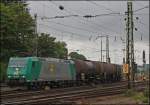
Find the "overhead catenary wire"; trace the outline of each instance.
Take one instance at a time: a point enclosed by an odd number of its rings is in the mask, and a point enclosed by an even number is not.
[[[43,16],[42,20],[43,19],[50,19],[63,18],[76,17],[90,18],[104,16],[110,16],[115,15],[119,15],[119,13],[106,13],[108,14],[103,14],[91,15],[89,14],[81,16],[83,15],[67,15],[59,16],[49,17]]]
[[[102,25],[96,23],[92,21],[86,20],[86,22],[88,22],[99,27],[96,28],[98,28],[102,31],[101,27],[102,28],[105,30],[110,30],[118,34],[121,34],[107,27],[105,27]],[[65,11],[70,14],[79,14],[76,12],[72,13],[74,12],[70,12],[71,10],[69,7],[69,11],[65,9],[62,11]],[[58,4],[53,2],[50,3],[52,3],[57,6],[58,6]],[[79,18],[84,21],[85,21],[85,19],[80,17]]]
[[[87,26],[87,22],[86,24],[84,19],[81,19],[81,20],[74,18],[71,19],[74,20],[83,25],[86,25]],[[97,31],[96,29],[98,29],[92,26],[94,25],[89,24],[88,25],[90,28],[87,30],[91,31],[91,28],[93,31],[93,29]],[[60,6],[59,5],[53,2],[50,2],[56,6]],[[64,10],[65,12],[70,14],[68,11]],[[84,22],[83,23],[83,21],[84,21]]]
[[[118,13],[120,16],[124,16],[126,14],[120,13],[122,12],[115,11],[107,7],[106,7],[103,5],[98,4],[93,1],[87,1],[89,2],[95,5],[97,5],[95,6],[102,8],[100,7],[106,8],[104,9],[109,11]],[[149,7],[149,5],[145,6],[144,7],[134,11],[132,12],[136,12]],[[150,15],[148,14],[137,14],[133,13],[133,15]],[[136,1],[136,3],[137,3],[137,2]],[[143,6],[143,5],[142,4],[142,6]]]
[[[48,17],[45,16],[41,18],[43,19],[52,19],[63,18],[76,17],[78,17],[78,15],[63,15],[65,16],[60,16]]]
[[[51,21],[45,20],[48,22],[60,25],[70,28],[71,28],[84,31],[91,33],[90,34],[94,33],[92,34],[97,34],[93,36],[99,36],[101,34],[107,36],[115,37],[111,35],[108,35],[96,32],[92,31],[92,32],[86,29],[77,27],[70,25],[65,24],[58,22]],[[118,38],[119,34],[118,36],[116,35],[114,35],[117,36]],[[91,40],[91,35],[90,38]],[[45,22],[45,21],[44,20],[44,22]]]
[[[93,1],[88,1],[91,3],[95,5],[100,8],[103,7],[105,10],[113,12],[119,15],[116,16],[124,16],[126,15],[120,12],[116,11],[115,11],[107,7],[106,7],[103,5],[98,4]]]
[[[93,1],[87,1],[89,2],[95,5],[96,5],[96,6],[101,8],[102,7],[109,11],[113,12],[115,11],[102,5],[98,4]]]
[[[50,21],[53,23],[65,26],[71,28],[69,27],[82,30],[84,30],[86,29],[83,29],[76,27],[63,24],[62,23],[54,22]],[[92,34],[89,38],[90,41],[92,37],[91,38]],[[43,18],[44,17],[40,18],[43,19]],[[96,32],[92,32],[95,33],[96,33]],[[71,16],[72,16],[72,15],[71,14]],[[88,30],[86,30],[86,31],[87,31]],[[99,33],[99,34],[100,34],[101,33]],[[109,34],[109,36],[110,36],[110,35]],[[114,36],[113,35],[113,37],[114,37]],[[97,33],[97,34],[98,34],[98,33]]]
[[[56,28],[53,27],[49,25],[41,24],[41,23],[38,25],[43,25],[51,29],[61,32],[71,34],[68,36],[75,36],[76,38],[76,36],[85,38],[86,36],[87,39],[91,38],[91,35],[87,36],[89,35],[78,34],[80,33],[75,33],[63,30]],[[101,35],[106,36],[112,37],[115,38],[116,36],[105,34],[101,34]],[[96,37],[101,36],[99,35],[94,35],[94,37]],[[119,37],[119,36],[118,35],[118,37]]]
[[[88,22],[99,27],[96,28],[99,28],[102,32],[102,28],[103,30],[107,30],[108,31],[109,30],[118,34],[121,34],[109,28],[104,26],[105,25],[101,25],[92,21],[87,20],[85,21],[87,22]],[[84,18],[79,18],[84,21],[86,20],[85,19]],[[68,12],[72,13],[70,11]],[[70,10],[72,9],[68,9]]]
[[[65,33],[68,33],[72,35],[72,34],[76,35],[80,37],[85,37],[83,38],[87,37],[87,35],[79,34],[80,33],[75,33],[63,30],[55,28],[52,26],[40,23],[39,25],[43,25],[51,29]],[[89,35],[89,37],[90,37],[90,36]]]
[[[149,8],[149,5],[148,5],[146,6],[145,6],[136,10],[133,11],[134,13],[140,11],[144,9]]]
[[[77,27],[70,25],[65,24],[58,22],[51,21],[45,20],[43,21],[46,22],[44,21],[48,22],[60,25],[70,28],[76,29],[79,30],[84,31],[95,34],[99,34],[99,33],[92,31],[90,31],[86,29]]]
[[[95,17],[93,16],[87,15],[89,16],[86,17]],[[56,6],[57,4],[53,2]],[[106,9],[112,11],[114,10]],[[72,15],[75,16],[79,16],[77,15]],[[104,14],[102,15],[106,15],[108,14]],[[94,16],[98,16],[100,15],[96,15]],[[68,17],[70,16],[65,16]]]
[[[93,1],[88,1],[91,3],[95,5],[96,5],[96,6],[101,8],[102,7],[109,11],[118,13],[119,16],[120,14],[120,18],[119,18],[121,25],[123,25],[121,20],[121,16],[126,16],[120,12],[116,11],[113,10],[102,5],[98,4]],[[119,23],[119,22],[118,21],[118,23]],[[123,37],[124,37],[124,36],[123,35]],[[116,39],[115,38],[115,40],[116,40]]]

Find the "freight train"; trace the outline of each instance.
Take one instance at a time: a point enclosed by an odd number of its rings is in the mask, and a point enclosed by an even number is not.
[[[122,69],[121,71],[121,66],[116,64],[111,64],[97,61],[81,60],[68,60],[52,58],[31,57],[30,57],[11,57],[9,61],[9,62],[7,70],[7,76],[8,80],[7,82],[9,86],[24,85],[28,87],[29,88],[43,88],[47,86],[51,88],[56,87],[62,87],[78,85],[89,84],[95,84],[107,82],[111,82],[120,81],[121,79]]]

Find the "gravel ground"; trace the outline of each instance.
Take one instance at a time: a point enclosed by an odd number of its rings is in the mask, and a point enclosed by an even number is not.
[[[77,101],[77,104],[82,104],[97,105],[101,105],[101,104],[105,105],[108,104],[106,105],[111,104],[116,104],[114,105],[118,104],[116,105],[120,104],[118,105],[123,104],[128,104],[133,105],[133,104],[135,105],[139,104],[143,104],[140,102],[136,101],[133,99],[129,97],[126,97],[122,95],[112,95],[114,96],[109,96],[99,97],[87,99],[82,98],[84,99],[82,99]]]

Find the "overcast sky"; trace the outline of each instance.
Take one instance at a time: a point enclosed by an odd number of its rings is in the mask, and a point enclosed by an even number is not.
[[[101,39],[96,36],[105,35],[109,35],[109,46],[111,62],[113,63],[122,64],[122,58],[126,55],[122,52],[125,47],[125,43],[122,43],[125,41],[126,35],[125,26],[125,22],[124,18],[127,17],[124,15],[127,10],[127,2],[125,1],[69,1],[27,1],[30,12],[32,16],[33,16],[36,12],[38,17],[37,22],[38,33],[47,33],[57,38],[57,40],[61,41],[65,41],[67,43],[67,47],[69,50],[69,52],[76,51],[81,54],[85,55],[87,59],[92,60],[100,60],[100,49],[101,45],[100,43]],[[147,1],[136,1],[134,2],[133,3],[133,11],[138,10],[138,11],[134,13],[133,18],[134,22],[134,26],[139,30],[135,31],[134,32],[134,36],[135,60],[140,66],[142,63],[142,53],[144,49],[146,52],[146,61],[148,64],[149,60],[149,6],[149,2]],[[70,15],[79,15],[79,17],[75,17],[57,18],[46,19],[42,19],[40,18],[44,17],[67,16]],[[85,15],[102,15],[100,16],[91,18],[87,18],[81,17]],[[103,50],[105,50],[106,42],[106,38],[102,38],[103,42]],[[103,51],[103,58],[105,62],[106,56],[105,51]],[[60,10],[59,7],[61,4],[64,8],[64,10]],[[108,14],[111,13],[120,13],[120,15],[118,14],[105,15],[103,14]],[[145,7],[144,9],[139,10],[138,9],[142,8]],[[136,17],[140,18],[137,21]]]

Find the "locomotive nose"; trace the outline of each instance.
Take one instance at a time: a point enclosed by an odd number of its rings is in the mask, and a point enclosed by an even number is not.
[[[15,67],[17,68],[12,68],[10,69],[14,72],[10,73],[8,73],[8,78],[10,79],[11,78],[15,78],[13,79],[18,78],[22,77],[20,78],[25,78],[25,74],[24,70],[25,72],[24,68],[20,67]]]
[[[19,75],[19,68],[16,68],[14,74],[15,75]]]

